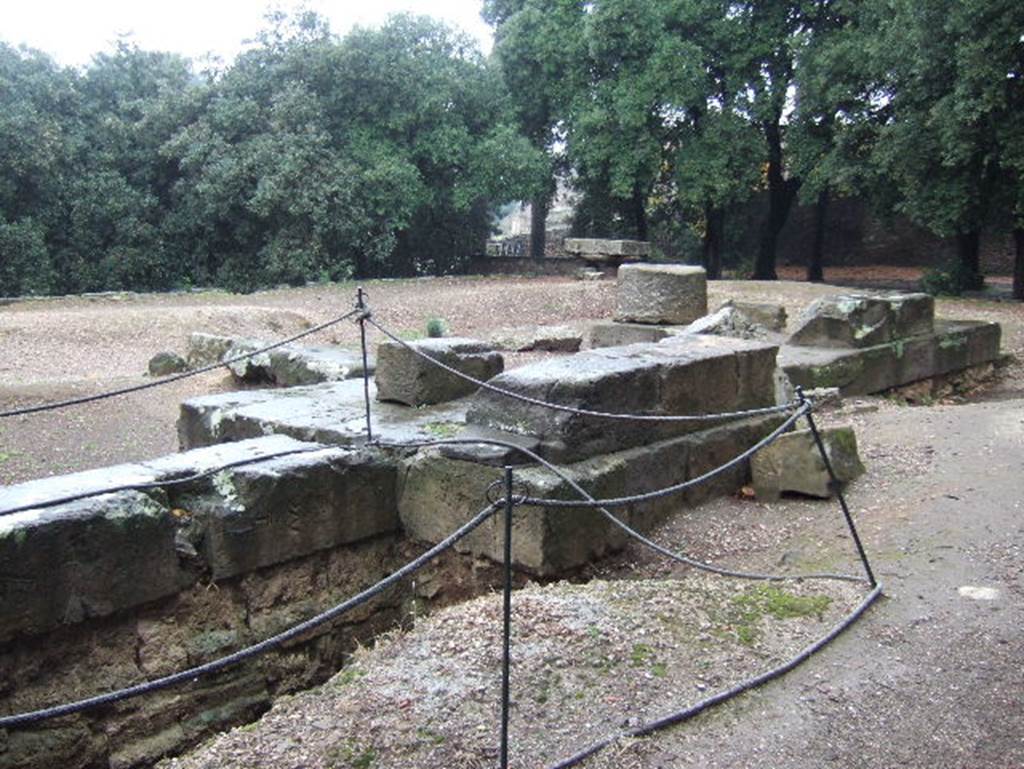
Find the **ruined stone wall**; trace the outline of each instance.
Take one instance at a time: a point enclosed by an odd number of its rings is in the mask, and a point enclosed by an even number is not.
[[[277,458],[164,489],[119,492],[0,517],[0,713],[11,714],[90,697],[200,665],[267,638],[360,592],[418,555],[424,549],[405,540],[398,527],[394,465],[359,452],[329,449]],[[351,650],[433,606],[462,600],[497,583],[496,567],[472,557],[450,553],[359,609],[269,654],[202,680],[26,728],[0,730],[0,769],[81,769],[148,766],[160,757],[187,748],[217,730],[249,721],[268,708],[275,696],[314,685],[335,673]],[[67,488],[94,491],[119,482],[144,483],[184,475],[240,457],[303,448],[301,443],[277,436],[193,451],[145,464],[124,466],[34,482],[0,492],[0,509],[38,502]]]

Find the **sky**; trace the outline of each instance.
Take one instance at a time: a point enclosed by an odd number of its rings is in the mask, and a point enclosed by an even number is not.
[[[228,63],[263,26],[263,14],[272,7],[288,10],[304,6],[328,18],[333,31],[341,35],[354,25],[377,26],[390,14],[405,11],[434,16],[462,29],[477,39],[485,52],[490,50],[491,38],[489,27],[480,18],[481,0],[375,0],[356,2],[349,0],[277,0],[273,3],[261,0],[0,0],[0,40],[15,45],[24,44],[48,53],[61,64],[75,66],[86,65],[93,54],[110,49],[121,34],[127,33],[141,49],[172,51],[198,60],[210,52]]]

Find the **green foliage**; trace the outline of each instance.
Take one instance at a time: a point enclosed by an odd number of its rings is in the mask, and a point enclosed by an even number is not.
[[[40,53],[0,47],[0,293],[36,293],[217,284],[236,290],[325,279],[452,272],[483,247],[496,205],[529,195],[548,171],[544,158],[510,123],[511,110],[500,77],[463,35],[425,17],[395,16],[379,29],[358,29],[338,40],[320,17],[306,11],[293,17],[273,13],[257,44],[222,72],[197,76],[189,62],[173,55],[145,52],[122,42],[82,71],[61,69]]]
[[[426,336],[432,338],[438,338],[446,336],[448,332],[448,326],[445,320],[436,317],[432,317],[427,320],[425,328],[426,330]]]
[[[932,268],[925,271],[920,281],[921,290],[934,296],[960,296],[966,291],[975,290],[979,288],[976,274],[965,266],[961,261],[955,260],[941,267]]]

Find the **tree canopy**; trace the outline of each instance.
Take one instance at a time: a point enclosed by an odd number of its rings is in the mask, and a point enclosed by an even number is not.
[[[671,256],[702,260],[712,278],[721,275],[726,244],[751,226],[738,215],[760,201],[759,238],[746,255],[749,275],[774,279],[779,235],[796,200],[815,207],[815,235],[807,277],[820,281],[831,200],[857,194],[879,211],[899,213],[958,244],[957,282],[966,288],[982,283],[979,247],[983,232],[1013,233],[1016,245],[1016,297],[1024,296],[1024,5],[1013,0],[482,0],[482,14],[495,28],[495,50],[487,58],[461,33],[423,16],[397,15],[379,29],[358,28],[339,39],[317,14],[271,15],[256,45],[223,70],[200,72],[183,58],[120,43],[81,70],[62,68],[42,53],[0,44],[0,295],[217,284],[237,289],[354,276],[438,274],[460,270],[469,256],[481,252],[497,207],[517,199],[533,202],[533,255],[544,255],[543,222],[559,176],[581,193],[574,226],[580,234],[657,240]]]

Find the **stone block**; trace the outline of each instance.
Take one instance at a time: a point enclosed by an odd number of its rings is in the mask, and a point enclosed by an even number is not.
[[[806,388],[823,387],[838,387],[844,396],[876,393],[996,360],[999,355],[1001,330],[998,324],[966,321],[936,321],[934,333],[895,340],[863,349],[840,348],[836,349],[782,346],[778,362],[794,385]]]
[[[0,581],[0,642],[19,634],[39,634],[61,625],[107,615],[177,593],[187,581],[175,550],[175,522],[168,509],[149,496],[135,491],[126,491],[0,517],[0,562],[4,568]]]
[[[363,370],[361,352],[330,346],[303,346],[294,344],[284,346],[227,364],[228,369],[237,380],[253,383],[267,383],[282,387],[290,387],[343,380],[362,376]],[[267,346],[268,342],[245,338],[220,336],[202,333],[192,333],[189,339],[188,361],[191,366],[208,365],[243,355]],[[374,362],[371,355],[367,367],[372,374]]]
[[[800,430],[785,434],[772,444],[758,452],[751,461],[752,482],[758,499],[777,500],[781,492],[793,492],[826,499],[832,495],[831,478],[810,430]],[[840,482],[845,483],[857,478],[865,471],[858,455],[856,439],[853,427],[838,427],[822,431],[822,439],[831,464]]]
[[[731,423],[638,448],[597,456],[562,468],[569,476],[598,498],[619,497],[667,487],[694,477],[739,454],[777,426],[779,417],[761,417]],[[500,469],[448,456],[438,450],[427,450],[405,459],[400,474],[399,509],[404,529],[411,538],[435,544],[486,506],[486,487],[503,476]],[[564,575],[623,547],[627,540],[623,531],[594,510],[585,508],[516,508],[513,517],[513,557],[517,567],[542,576]],[[734,491],[749,479],[749,468],[742,463],[712,483],[649,502],[611,510],[618,519],[646,531],[672,512],[716,494]],[[456,546],[459,550],[502,561],[503,527],[500,513]],[[525,484],[534,497],[577,499],[578,495],[566,482],[539,468],[516,469],[514,480]]]
[[[153,356],[148,363],[148,373],[154,377],[161,377],[184,371],[187,367],[186,360],[174,352],[160,352]]]
[[[666,338],[679,330],[671,327],[633,323],[611,322],[599,322],[591,325],[589,337],[589,348],[615,347],[638,343],[654,343]]]
[[[698,319],[686,327],[683,332],[687,334],[706,334],[744,339],[765,339],[768,331],[763,327],[753,322],[744,314],[735,308],[726,306],[721,308],[716,312]]]
[[[196,367],[218,363],[224,358],[229,349],[238,341],[236,338],[199,332],[195,332],[189,335],[188,345],[187,360],[190,367]],[[254,340],[250,340],[254,348],[261,346]]]
[[[882,298],[872,296],[838,295],[815,300],[802,314],[799,327],[789,339],[788,344],[796,346],[855,348],[865,348],[893,340],[894,323],[890,304]]]
[[[454,400],[474,392],[477,386],[431,363],[398,342],[381,343],[377,352],[378,366],[376,375],[377,399],[384,401],[394,401],[410,406],[421,406]],[[462,373],[481,381],[489,380],[503,370],[503,358],[491,345],[472,339],[450,337],[414,341],[409,344],[424,354]]]
[[[179,444],[185,449],[276,434],[287,435],[301,441],[345,445],[362,444],[366,438],[366,408],[362,381],[348,380],[343,382],[273,390],[259,390],[211,395],[187,400],[181,404],[178,426]],[[375,438],[393,442],[435,438],[461,429],[468,402],[464,399],[414,409],[404,405],[386,402],[372,403],[371,424]],[[375,384],[370,382],[370,399],[375,398]]]
[[[506,372],[492,381],[498,387],[537,399],[579,409],[615,413],[688,415],[754,408],[774,404],[775,346],[757,342],[705,336],[676,336],[655,344],[640,344],[586,351],[571,357],[543,361]],[[708,427],[707,422],[642,422],[586,416],[527,403],[482,390],[471,399],[466,422],[541,439],[540,452],[554,461],[576,461],[595,455],[617,451]]]
[[[739,300],[726,300],[721,307],[732,307],[745,316],[752,322],[771,331],[781,332],[785,329],[787,321],[787,312],[783,306],[779,304],[743,301]]]
[[[214,579],[224,579],[315,552],[396,531],[398,523],[395,495],[396,467],[377,454],[338,448],[326,448],[322,451],[293,455],[224,471],[184,489],[172,489],[172,503],[193,517],[189,535],[211,569]]]
[[[621,321],[654,324],[688,324],[707,314],[707,295],[706,272],[700,267],[670,264],[633,264],[622,266],[619,270],[616,291],[616,306],[615,319]]]
[[[570,325],[558,325],[556,326],[539,326],[530,328],[506,329],[494,335],[492,341],[496,349],[519,352],[536,351],[561,352],[577,352],[582,344],[584,334],[580,328]]]
[[[931,333],[934,329],[934,297],[924,293],[892,293],[886,295],[886,299],[889,303],[893,316],[893,339],[899,339]]]
[[[567,238],[564,242],[564,248],[567,253],[573,254],[589,260],[600,261],[610,257],[622,259],[640,259],[648,257],[650,253],[650,243],[644,241],[595,239]]]

